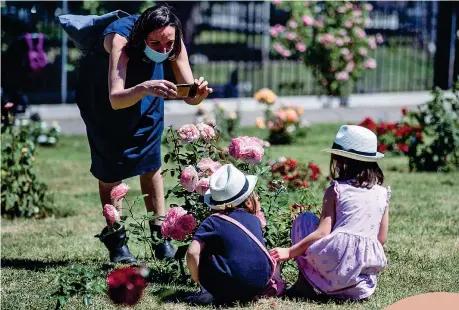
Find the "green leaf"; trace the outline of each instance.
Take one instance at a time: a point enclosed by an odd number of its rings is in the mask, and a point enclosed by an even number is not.
[[[165,155],[164,158],[164,162],[167,163],[168,163],[168,162],[170,158],[171,157],[169,153]]]

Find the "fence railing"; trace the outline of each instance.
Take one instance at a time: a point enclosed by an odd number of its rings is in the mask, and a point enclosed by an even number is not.
[[[285,22],[288,17],[285,12],[278,11],[270,3],[258,1],[229,2],[196,1],[188,20],[183,22],[188,28],[189,38],[187,44],[194,75],[206,77],[216,91],[214,97],[240,97],[251,96],[257,90],[263,87],[269,87],[280,95],[311,95],[318,94],[319,90],[310,69],[298,61],[288,61],[275,58],[270,52],[269,27],[277,23]],[[437,9],[437,2],[426,2],[374,1],[371,14],[372,24],[367,28],[368,33],[381,33],[385,40],[384,44],[374,51],[372,56],[377,60],[377,69],[367,73],[355,86],[354,93],[416,91],[432,89],[433,83],[433,70],[436,41]],[[19,40],[11,35],[15,33],[7,28],[25,24],[23,32],[37,31],[45,33],[47,37],[47,51],[50,64],[48,69],[40,79],[41,84],[34,88],[33,83],[28,83],[24,89],[34,103],[60,102],[61,41],[62,31],[55,18],[56,11],[37,11],[31,14],[30,10],[17,7],[14,2],[8,2],[2,6],[2,44],[20,44]],[[72,101],[77,77],[79,53],[70,41],[69,46],[69,59],[67,67],[69,96],[68,101]],[[2,49],[2,62],[9,61],[3,58],[5,54]],[[9,19],[15,22],[5,23]],[[77,14],[82,12],[70,11]]]

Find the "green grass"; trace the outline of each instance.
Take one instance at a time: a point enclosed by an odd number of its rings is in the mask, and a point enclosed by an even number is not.
[[[107,268],[107,254],[103,245],[94,237],[104,225],[99,203],[97,183],[88,171],[90,160],[86,136],[67,136],[62,138],[57,148],[39,148],[37,158],[37,169],[39,177],[48,184],[56,199],[56,207],[73,212],[72,216],[64,218],[50,218],[42,220],[2,220],[1,229],[2,244],[1,301],[2,309],[53,309],[56,303],[48,296],[58,288],[52,281],[59,272],[74,264],[92,269]],[[410,296],[434,291],[459,292],[459,202],[456,183],[459,176],[458,172],[447,174],[407,173],[407,159],[387,157],[380,162],[386,174],[386,184],[393,186],[389,234],[386,252],[390,266],[380,275],[377,291],[369,300],[361,303],[349,302],[340,303],[333,301],[327,302],[265,299],[245,307],[236,307],[236,309],[273,309],[271,303],[275,300],[277,309],[380,309],[397,301]],[[266,155],[272,158],[286,155],[302,161],[315,160],[326,173],[329,158],[319,150],[328,147],[337,129],[338,125],[319,125],[311,127],[307,137],[296,145],[271,148]],[[196,287],[182,287],[172,283],[166,285],[157,283],[149,286],[143,299],[136,309],[168,309],[175,310],[191,308],[182,303],[161,303],[158,296],[160,290],[171,289],[195,290]],[[96,296],[93,309],[115,309],[104,294]],[[74,296],[66,309],[85,309],[81,296]],[[131,198],[141,192],[137,177],[126,181],[132,186]],[[263,135],[259,130],[244,128],[243,133]],[[165,186],[170,188],[174,181],[167,177]],[[133,253],[142,253],[140,248],[132,246]],[[143,207],[139,206],[136,210],[140,213]]]

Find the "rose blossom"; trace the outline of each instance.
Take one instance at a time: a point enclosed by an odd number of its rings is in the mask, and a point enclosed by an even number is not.
[[[344,45],[344,43],[342,39],[338,39],[335,41],[335,45],[339,47]]]
[[[120,221],[120,217],[119,213],[116,208],[112,205],[111,204],[107,204],[103,207],[103,211],[102,213],[105,218],[106,218],[107,222],[109,225],[113,225],[115,222],[119,222]]]
[[[222,164],[218,162],[214,161],[210,158],[204,158],[200,160],[200,161],[197,165],[198,169],[209,176],[211,175],[222,166]]]
[[[188,234],[193,231],[197,224],[195,219],[192,214],[187,214],[186,210],[181,207],[175,207],[170,209],[166,215],[165,219],[162,224],[161,228],[161,232],[164,238],[168,239],[171,238],[175,240],[184,240]]]
[[[291,41],[295,40],[297,36],[296,34],[292,32],[287,32],[285,36],[287,40]]]
[[[208,142],[209,141],[214,139],[216,135],[215,132],[214,128],[208,125],[203,123],[200,123],[196,125],[196,127],[198,130],[202,139]]]
[[[304,43],[300,42],[297,42],[295,46],[298,52],[302,52],[301,53],[306,51],[306,45]]]
[[[359,55],[361,55],[363,57],[367,56],[368,52],[367,49],[363,48],[359,48]]]
[[[132,306],[138,303],[141,297],[144,290],[147,286],[147,282],[142,275],[140,270],[136,268],[131,266],[121,267],[110,272],[107,277],[108,295],[114,304]]]
[[[308,15],[304,15],[302,18],[302,20],[305,26],[310,26],[314,25],[314,21],[313,17],[312,17]]]
[[[335,75],[335,76],[337,80],[341,80],[344,81],[349,79],[349,76],[347,72],[343,71],[341,72],[337,72]]]
[[[344,22],[344,26],[349,29],[353,26],[353,24],[351,20],[347,20]]]
[[[291,29],[296,29],[298,27],[298,23],[296,21],[290,20],[288,23],[288,27],[293,28]]]
[[[198,128],[193,124],[187,124],[180,127],[180,128],[177,132],[182,142],[187,143],[193,142],[199,139],[200,135]]]
[[[209,188],[209,178],[203,178],[199,180],[196,185],[196,189],[195,189],[198,194],[203,195],[206,193]]]
[[[9,102],[5,104],[4,107],[5,109],[9,109],[13,107],[14,105],[14,103],[10,102]]]
[[[187,191],[192,192],[195,190],[196,185],[198,178],[198,176],[197,172],[194,167],[190,165],[191,166],[186,167],[182,172],[180,180],[181,185],[185,187]]]
[[[368,40],[369,46],[371,49],[376,49],[377,45],[375,37],[371,36]]]
[[[285,50],[280,54],[284,57],[290,57],[291,56],[291,52],[287,50]]]
[[[264,154],[263,143],[260,139],[254,137],[242,136],[244,137],[239,137],[232,139],[229,148],[229,155],[236,159],[240,159],[248,163],[255,164],[259,163],[262,159]]]
[[[110,197],[113,200],[121,199],[125,197],[130,188],[129,185],[128,185],[124,183],[120,183],[120,184],[116,186],[111,190]]]
[[[349,55],[350,51],[348,48],[345,48],[341,49],[341,54],[345,56],[348,55]]]
[[[273,37],[278,37],[278,33],[279,34],[276,28],[275,27],[271,27],[269,31],[270,35]]]
[[[355,32],[359,38],[363,39],[364,37],[365,39],[366,34],[364,30],[362,28],[358,27],[356,29],[355,27]]]
[[[369,59],[365,61],[363,65],[364,65],[365,68],[371,69],[375,69],[377,66],[376,60],[374,59]]]
[[[377,33],[375,37],[376,38],[376,42],[379,44],[382,44],[384,41],[383,36],[379,33]]]
[[[352,72],[355,66],[355,63],[352,61],[350,62],[346,65],[345,71],[348,72]]]

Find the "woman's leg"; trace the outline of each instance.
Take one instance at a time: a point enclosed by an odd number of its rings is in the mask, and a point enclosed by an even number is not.
[[[131,264],[136,263],[136,259],[132,255],[126,243],[126,233],[124,227],[118,223],[113,225],[112,227],[109,227],[107,222],[107,225],[98,236],[101,242],[103,242],[109,251],[110,261],[117,263],[122,263]],[[111,204],[116,207],[120,214],[122,213],[121,203],[122,199],[114,200],[110,198],[112,189],[122,182],[106,183],[99,180],[99,192],[102,205]]]
[[[110,183],[106,183],[102,181],[99,180],[99,193],[102,206],[103,207],[107,204],[111,204],[117,209],[121,216],[122,212],[122,201],[121,199],[117,200],[112,200],[110,196],[111,196],[111,190],[115,187],[121,183],[121,181]]]
[[[160,216],[165,216],[166,212],[165,210],[164,193],[164,189],[163,178],[161,174],[161,168],[141,175],[140,178],[141,189],[143,194],[149,194],[144,199],[145,205],[148,212],[154,212],[155,215]],[[161,225],[162,220],[155,220],[154,225]]]
[[[140,176],[141,189],[143,194],[149,194],[144,199],[145,205],[148,212],[153,212],[157,216],[165,216],[166,212],[165,208],[163,180],[160,167],[159,169],[146,173]],[[158,240],[162,240],[161,229],[162,218],[150,222],[150,229],[153,242],[155,245],[155,257],[159,259],[170,258],[174,258],[175,254],[175,250],[170,242],[166,240],[158,244],[157,245]]]

